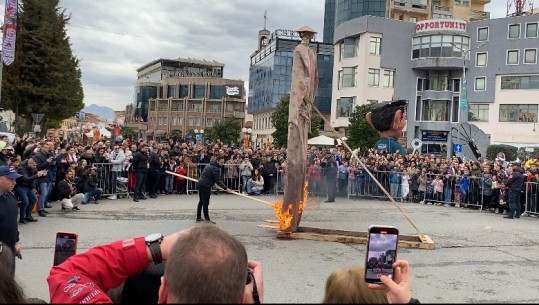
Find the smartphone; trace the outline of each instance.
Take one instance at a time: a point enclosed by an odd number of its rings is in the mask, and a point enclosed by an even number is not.
[[[383,274],[393,279],[393,264],[397,258],[397,250],[399,230],[393,226],[373,225],[369,227],[367,247],[365,263],[365,281],[368,283],[382,283],[379,278]]]
[[[58,232],[56,235],[55,245],[54,260],[53,265],[55,266],[60,264],[70,257],[76,254],[77,249],[78,237],[78,233],[66,232]]]

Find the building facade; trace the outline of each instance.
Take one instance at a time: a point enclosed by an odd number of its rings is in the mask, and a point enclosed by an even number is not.
[[[259,32],[258,43],[258,49],[250,56],[249,83],[249,95],[248,112],[253,115],[253,129],[252,140],[258,146],[272,141],[272,134],[275,130],[271,122],[271,116],[282,97],[290,92],[293,55],[294,50],[301,40],[297,32],[293,30],[277,30],[272,33],[264,29]],[[330,114],[333,58],[333,45],[316,41],[312,41],[310,45],[317,55],[317,63],[319,83],[314,105],[324,114]]]
[[[329,43],[334,43],[334,29],[345,22],[363,16],[375,16],[412,22],[434,19],[447,19],[452,18],[473,21],[488,19],[490,18],[490,13],[484,11],[485,5],[491,2],[489,0],[325,0],[324,27],[324,34],[323,41]]]
[[[138,69],[137,82],[135,87],[134,104],[134,118],[130,120],[130,125],[138,127],[143,137],[163,141],[172,130],[181,131],[183,136],[196,136],[193,131],[213,128],[216,122],[228,117],[236,117],[240,122],[241,126],[244,126],[245,113],[245,103],[244,81],[223,78],[223,72],[224,64],[213,61],[180,58],[175,60],[165,59],[160,59],[153,61]]]
[[[370,100],[381,101],[396,99],[409,100],[407,112],[408,123],[405,135],[408,140],[419,138],[423,140],[423,152],[450,155],[454,151],[450,134],[452,129],[468,121],[481,129],[493,144],[500,143],[518,146],[535,146],[539,141],[539,130],[536,126],[538,117],[539,67],[537,63],[537,49],[539,45],[537,16],[524,16],[467,22],[463,20],[447,19],[428,20],[416,23],[367,16],[348,21],[335,30],[335,60],[331,120],[333,127],[346,128],[349,123],[347,117],[355,105],[364,104]],[[462,87],[465,78],[468,108],[464,104]]]

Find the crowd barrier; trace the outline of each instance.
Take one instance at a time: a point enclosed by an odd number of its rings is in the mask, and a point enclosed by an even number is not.
[[[539,216],[538,204],[539,200],[539,182],[526,182],[525,193],[525,213],[532,215]]]
[[[122,166],[122,171],[111,171],[114,165],[110,163],[94,163],[93,166],[97,167],[97,177],[98,183],[97,187],[103,190],[102,196],[107,196],[113,194],[113,183],[117,189],[115,193],[119,198],[124,197],[130,197],[133,192],[132,186],[134,185],[134,174],[132,171],[128,170]]]

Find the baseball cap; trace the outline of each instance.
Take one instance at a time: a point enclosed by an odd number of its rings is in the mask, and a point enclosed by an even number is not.
[[[0,177],[3,176],[4,176],[11,179],[16,179],[22,176],[16,172],[14,168],[4,165],[2,166],[0,166]]]

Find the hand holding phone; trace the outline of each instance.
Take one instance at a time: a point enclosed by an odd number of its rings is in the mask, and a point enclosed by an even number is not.
[[[61,264],[70,257],[76,254],[78,240],[78,236],[76,233],[68,232],[57,232],[56,236],[54,258],[53,266]]]
[[[382,283],[380,278],[383,274],[393,280],[394,274],[393,263],[397,260],[398,230],[395,226],[384,226],[374,225],[369,227],[367,247],[365,263],[365,281],[368,283]]]

